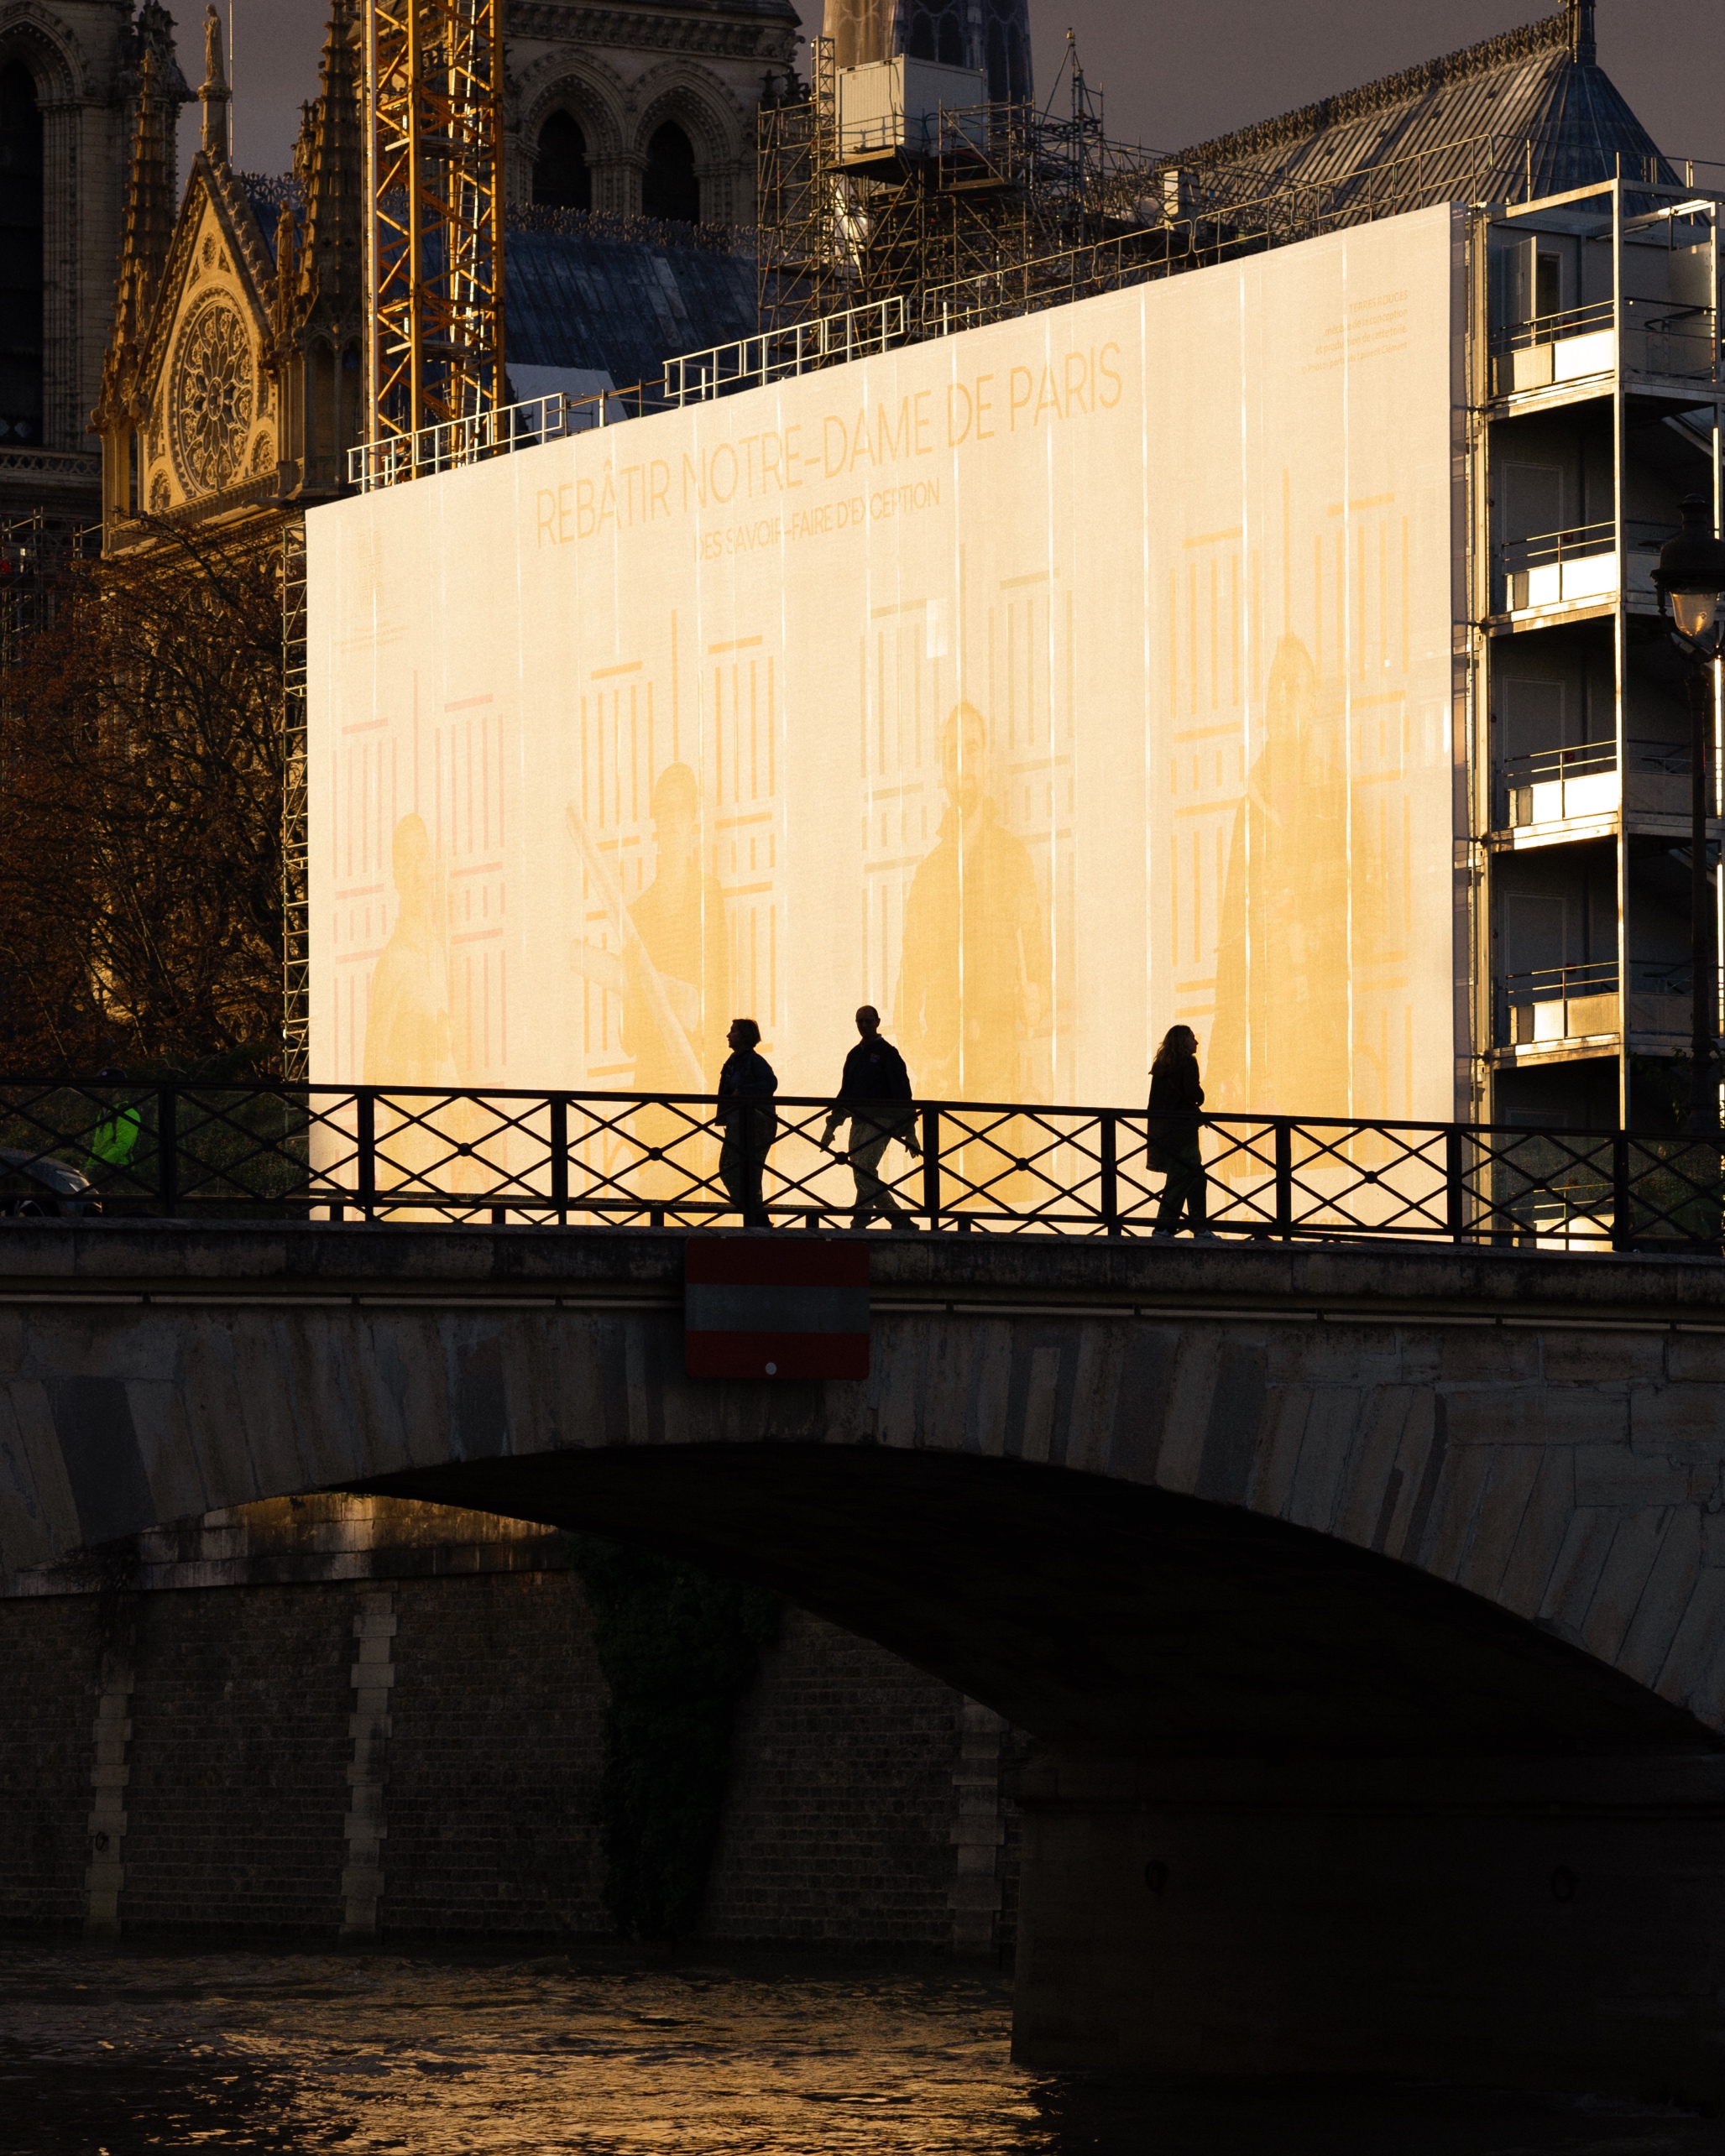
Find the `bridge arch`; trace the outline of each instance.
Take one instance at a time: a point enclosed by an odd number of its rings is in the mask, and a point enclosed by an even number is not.
[[[1725,1722],[1725,1297],[1707,1261],[1414,1251],[1187,1250],[961,1238],[877,1245],[873,1378],[860,1385],[702,1384],[682,1373],[680,1240],[670,1235],[396,1227],[198,1227],[13,1224],[0,1243],[5,1329],[0,1563],[15,1570],[142,1527],[258,1498],[358,1485],[614,1533],[744,1571],[938,1673],[1032,1731],[1116,1749],[1309,1747],[1372,1751],[1717,1742]]]
[[[874,1376],[849,1385],[696,1384],[682,1374],[680,1240],[663,1234],[24,1222],[0,1230],[0,1566],[52,1565],[111,1537],[264,1496],[363,1486],[593,1529],[745,1571],[959,1684],[1046,1740],[1026,1772],[1014,2047],[1031,2064],[1269,2074],[1364,2071],[1725,2098],[1725,1269],[1708,1261],[1471,1250],[1191,1248],[963,1236],[880,1239],[873,1293]]]

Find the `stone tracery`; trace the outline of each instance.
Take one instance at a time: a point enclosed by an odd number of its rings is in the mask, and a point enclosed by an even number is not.
[[[173,399],[174,455],[182,483],[189,490],[213,491],[229,483],[241,470],[255,402],[251,345],[240,316],[225,299],[214,294],[193,314],[182,333],[175,367],[176,392]]]

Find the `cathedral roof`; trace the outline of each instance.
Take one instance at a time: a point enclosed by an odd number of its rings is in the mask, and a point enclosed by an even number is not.
[[[756,264],[752,252],[715,250],[707,233],[696,228],[531,206],[505,211],[505,352],[515,366],[604,372],[619,387],[659,378],[668,358],[757,333]],[[238,174],[229,184],[253,211],[252,229],[273,260],[284,207],[297,235],[304,235],[306,191],[297,177]]]
[[[1655,144],[1597,60],[1593,0],[1568,0],[1555,13],[1456,52],[1179,153],[1168,164],[1231,184],[1221,191],[1233,195],[1294,185],[1369,189],[1367,175],[1397,167],[1398,208],[1455,200],[1475,201],[1551,194],[1613,176],[1619,167],[1635,178],[1675,179]]]
[[[557,215],[510,214],[505,229],[505,350],[510,364],[604,371],[619,387],[660,377],[668,358],[754,335],[757,330],[756,265],[752,253],[714,252],[670,228],[667,239],[608,236],[599,218],[570,217],[568,223],[588,229],[557,230]]]

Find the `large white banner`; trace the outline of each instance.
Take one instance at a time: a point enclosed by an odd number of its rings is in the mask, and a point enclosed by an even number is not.
[[[861,1001],[878,1005],[923,1098],[1141,1104],[1154,1044],[1176,1021],[1195,1029],[1213,1109],[1440,1119],[1452,1113],[1452,428],[1461,312],[1458,227],[1441,207],[534,450],[314,511],[310,518],[312,1075],[320,1081],[711,1091],[734,1015],[755,1017],[784,1092],[831,1092]]]

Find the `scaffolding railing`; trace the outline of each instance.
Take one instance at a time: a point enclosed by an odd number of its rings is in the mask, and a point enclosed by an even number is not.
[[[906,341],[908,316],[903,298],[895,295],[807,322],[798,322],[667,361],[664,384],[666,403],[677,407],[807,373],[825,366],[881,353]]]
[[[389,432],[351,448],[348,452],[348,482],[363,492],[462,466],[577,431],[582,425],[604,424],[603,399],[576,399],[559,391],[452,420],[436,421],[409,432]],[[597,404],[602,408],[595,414],[588,409]]]
[[[758,186],[764,232],[758,255],[762,320],[779,326],[896,290],[907,299],[914,335],[928,336],[1225,260],[1445,201],[1512,206],[1575,186],[1623,185],[1652,201],[1698,185],[1695,160],[1616,159],[1607,175],[1576,168],[1573,142],[1558,128],[1511,133],[1487,131],[1384,159],[1368,157],[1341,171],[1304,173],[1294,161],[1194,164],[1106,140],[1087,107],[1057,122],[1025,105],[985,105],[935,115],[926,155],[900,159],[891,174],[864,176],[842,162],[822,97],[823,41],[816,40],[815,96],[806,104],[762,112]],[[1704,371],[1686,345],[1709,345],[1711,324],[1659,325],[1662,337],[1686,339],[1681,371]]]
[[[928,153],[899,179],[861,178],[839,165],[831,50],[817,39],[810,97],[762,110],[761,120],[760,333],[667,360],[663,376],[580,399],[558,394],[374,439],[349,452],[349,483],[368,490],[630,418],[694,404],[891,349],[1231,259],[1452,198],[1477,203],[1488,182],[1498,203],[1537,199],[1546,137],[1482,133],[1313,180],[1255,164],[1186,169],[1153,153],[1108,143],[1086,111],[1057,123],[1025,105],[990,105],[938,113]],[[1658,339],[1663,367],[1702,373],[1712,365],[1713,321],[1673,322],[1670,307],[1637,328]],[[1667,160],[1625,174],[1620,159],[1614,180],[1657,196],[1679,187]],[[1591,309],[1586,324],[1540,318],[1541,339],[1605,319]],[[1696,187],[1696,163],[1684,160],[1682,186]]]
[[[386,435],[348,451],[348,483],[365,493],[658,411],[671,410],[843,362],[885,352],[907,340],[907,317],[902,300],[891,299],[817,321],[738,340],[671,359],[663,378],[579,396],[557,391],[464,420],[441,422],[406,436]]]

